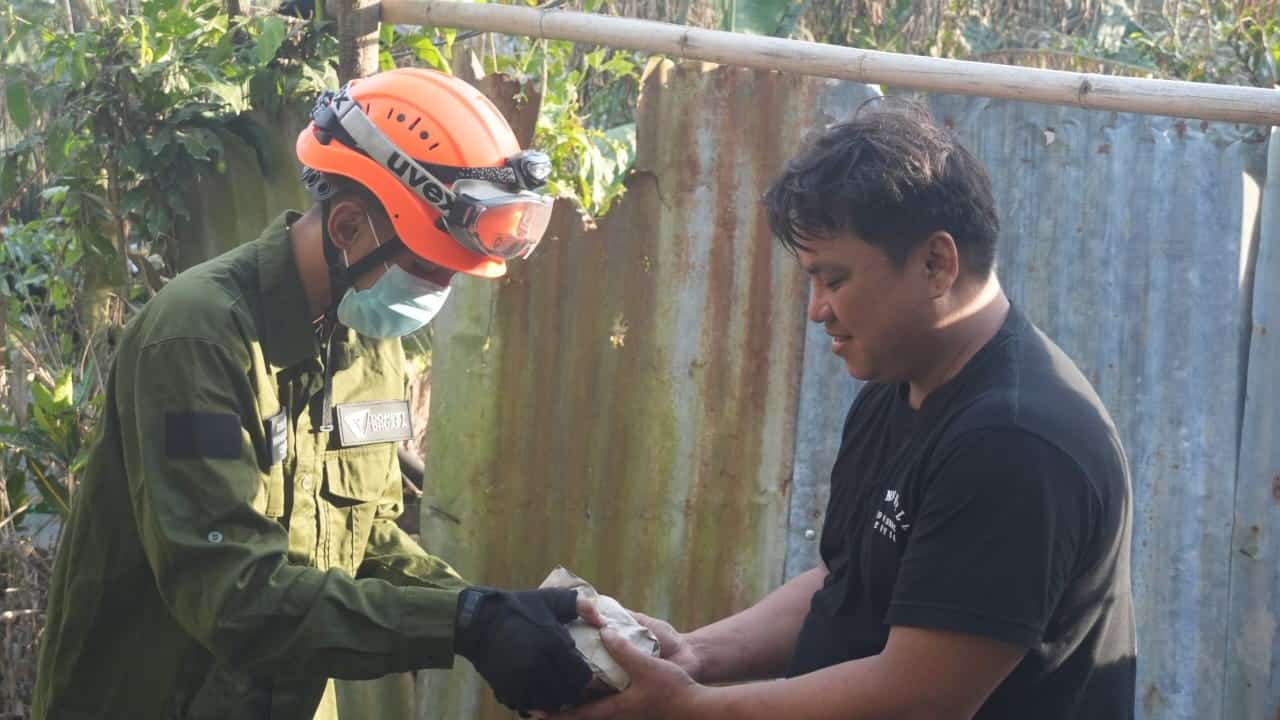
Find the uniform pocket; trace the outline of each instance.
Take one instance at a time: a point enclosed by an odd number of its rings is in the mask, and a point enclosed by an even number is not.
[[[394,460],[394,444],[387,443],[376,446],[327,453],[324,460],[324,487],[323,500],[329,506],[324,513],[329,547],[334,551],[333,563],[354,575],[363,558],[379,503],[385,492],[389,482],[400,482],[398,475],[393,476],[390,471]]]

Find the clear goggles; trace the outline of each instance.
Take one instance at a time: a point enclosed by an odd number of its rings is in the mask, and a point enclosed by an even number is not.
[[[451,188],[455,197],[453,213],[443,220],[444,227],[456,241],[474,252],[504,259],[527,258],[538,245],[550,221],[554,202],[550,197],[527,191],[511,192],[490,182],[479,180],[457,180]]]
[[[329,92],[320,97],[312,114],[320,142],[327,143],[335,139],[365,154],[395,175],[403,185],[440,212],[439,226],[461,245],[476,253],[506,260],[528,257],[541,241],[551,217],[554,199],[532,191],[544,185],[551,170],[549,158],[541,151],[526,151],[508,159],[503,167],[451,167],[418,161],[402,151],[371,121],[359,104],[349,97],[345,88],[337,93]]]

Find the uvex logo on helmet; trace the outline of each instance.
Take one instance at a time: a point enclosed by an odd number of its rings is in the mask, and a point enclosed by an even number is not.
[[[413,162],[396,151],[389,156],[386,163],[388,168],[407,183],[412,188],[418,190],[427,201],[433,205],[448,211],[451,205],[444,187],[424,172]]]

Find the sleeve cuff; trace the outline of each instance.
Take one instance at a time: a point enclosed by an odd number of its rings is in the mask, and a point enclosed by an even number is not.
[[[455,620],[460,589],[439,589],[419,587],[401,587],[400,591],[402,599],[399,622],[402,655],[405,659],[407,667],[414,669],[438,668],[447,669],[453,667]]]
[[[984,637],[1013,644],[1025,648],[1030,648],[1040,643],[1043,635],[1043,628],[1012,620],[987,616],[956,608],[936,605],[897,602],[892,604],[886,615],[886,624],[951,631]]]

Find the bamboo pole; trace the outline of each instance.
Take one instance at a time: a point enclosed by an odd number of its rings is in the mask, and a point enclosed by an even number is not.
[[[381,0],[383,22],[460,28],[608,46],[712,62],[887,85],[894,87],[1106,110],[1280,126],[1280,90],[1179,81],[1134,78],[1030,68],[874,51],[780,38],[731,33],[656,22],[560,10],[436,0]]]

